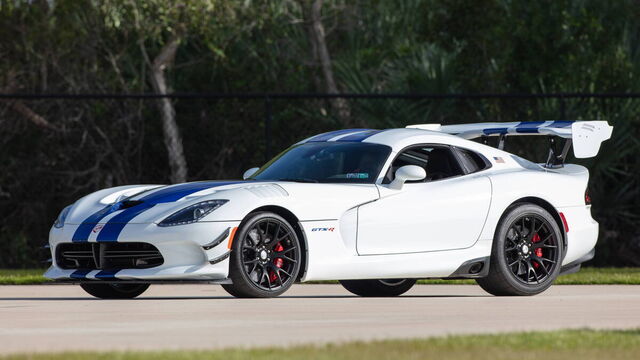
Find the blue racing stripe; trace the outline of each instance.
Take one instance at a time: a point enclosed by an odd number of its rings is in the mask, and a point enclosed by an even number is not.
[[[573,121],[568,121],[564,120],[566,121],[555,121],[550,125],[545,127],[556,128],[560,128],[569,127],[575,122]]]
[[[151,208],[157,204],[173,202],[194,193],[215,187],[240,183],[238,180],[231,182],[200,182],[180,184],[166,187],[143,197],[139,199],[141,203],[126,209],[109,220],[102,229],[98,235],[97,242],[115,242],[126,225],[138,215]]]
[[[136,216],[156,205],[155,204],[147,203],[142,203],[142,204],[135,206],[124,211],[115,216],[107,222],[98,235],[97,242],[115,242],[123,229],[127,224],[130,221]]]
[[[73,272],[70,276],[70,278],[75,279],[85,279],[87,274],[91,272],[93,270],[85,269],[81,269]]]
[[[508,128],[504,127],[502,128],[490,128],[484,129],[482,130],[484,134],[485,135],[504,134],[505,134],[508,132]]]
[[[348,135],[337,140],[339,142],[345,141],[346,142],[360,142],[366,139],[371,136],[381,132],[385,130],[366,130],[368,131],[359,132],[354,134]]]
[[[337,136],[351,133],[369,130],[372,130],[370,129],[342,129],[344,130],[339,130],[325,133],[317,135],[308,140],[307,142],[324,142],[329,140]]]
[[[522,122],[516,126],[516,133],[538,133],[539,131],[539,126],[545,123],[545,121],[533,121],[531,122]]]
[[[113,279],[117,278],[115,276],[119,270],[102,270],[96,274],[95,277],[97,279]]]
[[[83,242],[87,241],[92,230],[95,226],[95,224],[99,223],[102,219],[112,213],[121,209],[121,203],[117,203],[115,204],[109,205],[95,213],[90,216],[81,223],[78,227],[74,233],[72,237],[72,242]]]

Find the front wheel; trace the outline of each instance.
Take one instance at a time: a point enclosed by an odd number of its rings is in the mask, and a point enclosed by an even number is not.
[[[378,280],[340,280],[341,285],[347,290],[353,294],[365,297],[391,297],[403,294],[412,288],[416,281],[415,279],[380,279]]]
[[[144,293],[149,288],[149,284],[88,284],[80,284],[81,288],[91,295],[98,298],[105,299],[132,299]]]
[[[531,204],[521,204],[510,209],[500,221],[493,243],[488,277],[476,279],[477,283],[486,291],[494,295],[503,296],[519,296],[536,295],[546,290],[553,282],[560,272],[563,253],[562,235],[559,226],[549,212],[539,206]]]
[[[221,285],[227,292],[236,297],[251,298],[261,298],[278,296],[288,290],[298,277],[301,261],[301,245],[294,229],[285,219],[275,213],[265,212],[260,212],[251,215],[243,222],[233,243],[230,260],[229,277],[233,283]]]

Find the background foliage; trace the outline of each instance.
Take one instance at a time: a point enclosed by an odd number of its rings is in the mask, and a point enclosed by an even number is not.
[[[484,1],[394,0],[360,1],[326,0],[321,11],[338,89],[347,93],[529,93],[580,92],[617,93],[640,92],[640,3],[633,1],[562,0],[554,1],[493,0]],[[174,92],[243,93],[325,93],[321,66],[313,55],[303,1],[186,1],[66,0],[36,1],[0,0],[0,93],[152,93],[145,51],[153,57],[176,33],[181,35],[173,66],[167,70],[168,83]],[[169,171],[155,100],[129,99],[49,99],[0,101],[0,267],[37,267],[36,249],[45,243],[48,229],[62,207],[97,189],[129,183],[168,183]],[[454,99],[433,100],[384,98],[348,100],[349,122],[325,99],[272,99],[274,153],[309,135],[352,123],[375,128],[395,127],[424,122],[458,123],[462,122],[567,119],[607,119],[616,126],[613,139],[606,142],[598,158],[584,163],[590,167],[594,217],[601,223],[601,235],[595,264],[640,265],[640,136],[640,99]],[[190,180],[239,178],[244,170],[265,161],[264,125],[265,101],[258,99],[173,99],[184,145]],[[543,156],[528,141],[511,150],[533,158]]]

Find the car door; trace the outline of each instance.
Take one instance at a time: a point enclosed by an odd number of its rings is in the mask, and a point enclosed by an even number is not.
[[[396,158],[390,167],[382,185],[378,185],[381,196],[379,200],[360,206],[358,212],[357,250],[360,255],[391,254],[436,251],[465,248],[475,244],[482,230],[489,210],[492,189],[490,180],[478,169],[472,173],[465,164],[466,159],[453,148],[445,145],[417,145],[404,150]],[[428,177],[418,182],[407,182],[401,190],[390,189],[387,184],[392,181],[396,169],[405,165],[417,165],[425,168]]]

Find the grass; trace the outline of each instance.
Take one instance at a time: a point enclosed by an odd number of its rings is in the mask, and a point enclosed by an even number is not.
[[[572,274],[561,276],[556,280],[555,284],[564,285],[606,285],[613,284],[640,285],[640,268],[592,268],[586,267],[576,274]],[[27,269],[23,270],[7,269],[0,269],[0,285],[18,285],[41,284],[46,283],[51,281],[42,276],[45,270],[41,269]],[[453,280],[432,279],[428,280],[420,280],[419,284],[475,284],[474,280]],[[338,283],[334,281],[313,282],[314,283]]]
[[[69,352],[53,354],[28,354],[0,356],[0,359],[13,360],[32,359],[73,360],[96,359],[114,360],[213,359],[233,360],[238,359],[268,360],[305,359],[327,360],[332,359],[458,359],[481,360],[517,359],[521,360],[534,359],[554,360],[558,359],[578,359],[582,360],[603,359],[611,360],[624,359],[637,359],[640,352],[640,329],[623,331],[619,330],[568,330],[548,332],[533,332],[490,335],[465,335],[423,339],[405,340],[393,340],[366,342],[354,342],[321,346],[309,345],[286,348],[234,349],[200,351],[158,351],[146,352],[140,351],[118,352]]]
[[[41,284],[51,281],[43,277],[45,270],[43,269],[0,269],[0,285],[20,285]]]
[[[612,285],[616,284],[633,285],[640,285],[640,268],[600,268],[586,267],[581,269],[578,273],[565,275],[558,277],[554,284],[561,285]],[[455,280],[432,279],[428,280],[420,280],[419,284],[475,284],[475,280]]]

